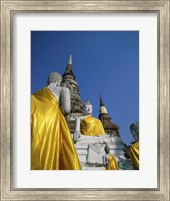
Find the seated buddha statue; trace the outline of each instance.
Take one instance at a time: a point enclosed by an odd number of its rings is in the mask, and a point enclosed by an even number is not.
[[[108,145],[106,143],[105,147],[105,151],[106,155],[103,156],[103,163],[105,167],[106,170],[119,170],[119,166],[117,161],[116,160],[115,156],[112,154],[110,154],[110,149]]]
[[[83,112],[84,116],[79,117],[76,119],[76,123],[75,127],[74,136],[73,136],[75,143],[82,135],[89,136],[96,136],[96,137],[100,135],[105,135],[105,132],[102,124],[100,120],[92,116],[92,107],[91,103],[87,100],[83,107]]]
[[[70,132],[63,114],[68,114],[70,111],[70,91],[66,88],[61,86],[62,77],[58,72],[53,72],[49,75],[48,82],[48,86],[35,93],[31,96],[31,169],[34,170],[80,170],[81,168],[80,162],[72,139]],[[61,103],[62,107],[60,107],[59,102]]]

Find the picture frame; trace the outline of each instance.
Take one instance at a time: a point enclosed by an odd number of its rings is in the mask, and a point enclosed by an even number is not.
[[[141,0],[133,1],[116,1],[112,0],[104,1],[71,1],[7,1],[1,1],[1,81],[1,124],[1,190],[1,200],[157,200],[166,201],[170,200],[170,191],[169,186],[170,182],[169,175],[169,164],[170,160],[169,153],[169,143],[170,123],[169,93],[170,89],[169,86],[170,82],[169,77],[170,73],[169,58],[169,25],[170,21],[169,12],[169,0],[145,1]],[[43,189],[35,189],[14,188],[12,183],[13,179],[12,170],[15,162],[12,160],[13,140],[13,87],[13,41],[12,22],[15,13],[27,13],[38,12],[42,13],[53,12],[70,12],[79,13],[84,12],[88,13],[92,12],[105,13],[111,12],[116,13],[157,13],[158,31],[158,39],[157,43],[158,47],[158,95],[157,99],[158,103],[158,120],[158,150],[157,155],[158,161],[157,165],[158,169],[158,187],[155,189],[131,189],[127,188],[121,189],[96,189],[92,188],[80,189],[75,188],[63,189],[51,189],[47,188]]]

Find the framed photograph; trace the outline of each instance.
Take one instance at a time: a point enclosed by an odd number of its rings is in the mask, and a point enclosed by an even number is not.
[[[1,200],[165,200],[170,200],[169,177],[169,121],[169,86],[170,82],[169,77],[170,70],[169,61],[169,1],[116,1],[111,1],[1,1],[1,137]],[[121,166],[120,171],[105,171],[104,167],[96,166],[94,168],[83,166],[84,158],[79,155],[80,162],[84,169],[80,171],[64,170],[56,171],[49,168],[45,171],[40,168],[36,170],[31,165],[31,137],[30,114],[31,108],[30,95],[46,86],[46,82],[50,72],[56,71],[65,76],[70,65],[73,66],[73,77],[77,84],[75,94],[81,94],[82,103],[89,99],[93,106],[94,116],[98,114],[97,102],[103,106],[103,100],[112,119],[117,121],[120,128],[120,133],[116,126],[116,132],[128,145],[132,139],[128,137],[128,131],[123,127],[129,127],[133,120],[140,122],[139,133],[140,150],[139,159],[139,170],[133,169]],[[71,127],[72,116],[67,116],[67,120]],[[81,152],[81,148],[78,143],[75,148]],[[119,115],[124,117],[115,119]],[[88,169],[93,171],[83,171]]]

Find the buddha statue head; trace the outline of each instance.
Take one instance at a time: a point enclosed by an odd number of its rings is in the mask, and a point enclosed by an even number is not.
[[[132,123],[130,126],[130,130],[134,139],[137,141],[139,141],[139,122],[134,122],[136,123]]]
[[[83,106],[83,111],[84,115],[91,115],[92,113],[92,105],[89,101],[88,99]]]
[[[60,86],[62,80],[62,76],[58,73],[57,72],[53,72],[49,74],[51,75],[48,76],[47,85],[48,85],[52,83],[54,83],[56,87],[57,86]]]

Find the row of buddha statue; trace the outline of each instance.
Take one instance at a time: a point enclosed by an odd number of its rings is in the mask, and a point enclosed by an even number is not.
[[[103,126],[100,120],[92,116],[92,104],[87,100],[83,108],[83,114],[85,115],[76,118],[75,130],[72,138],[67,123],[64,116],[70,113],[70,92],[68,88],[61,86],[62,76],[56,72],[52,72],[48,78],[48,85],[40,91],[38,91],[31,96],[31,170],[81,170],[82,168],[77,152],[75,147],[77,143],[88,142],[94,142],[89,147],[92,153],[93,150],[99,150],[102,156],[103,164],[106,170],[119,170],[119,164],[114,155],[110,153],[110,149],[107,140],[111,140],[111,134],[105,133]],[[134,169],[139,169],[139,124],[135,122],[130,128],[136,142],[129,146],[126,152],[130,158]],[[93,154],[91,154],[89,161],[93,159]],[[104,150],[102,153],[100,150]]]

